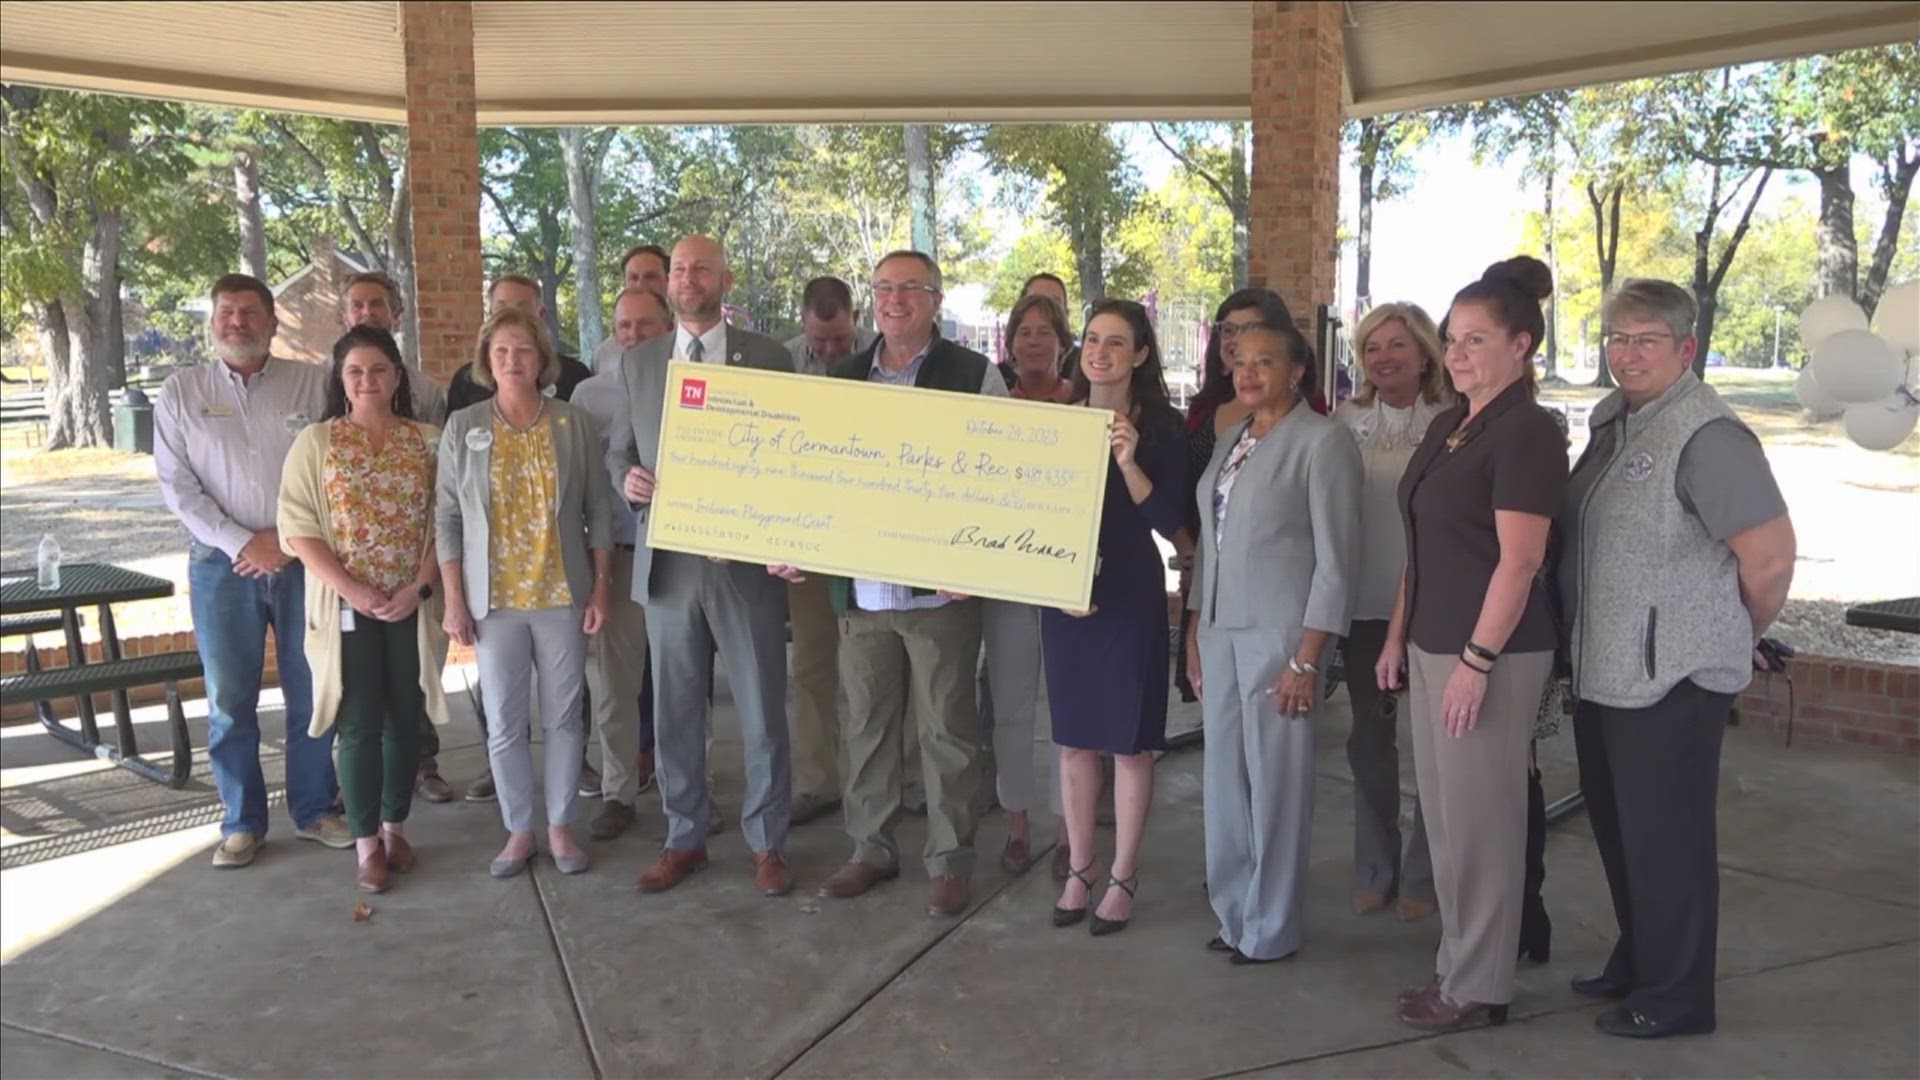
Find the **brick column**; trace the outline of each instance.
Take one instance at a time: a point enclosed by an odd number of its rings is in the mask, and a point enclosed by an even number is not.
[[[480,219],[479,148],[477,135],[471,3],[434,1],[397,4],[402,19],[408,123],[409,183],[416,271],[416,304],[420,335],[418,354],[422,369],[444,380],[471,358],[476,334],[484,315]]]
[[[1251,18],[1251,108],[1252,158],[1249,194],[1249,276],[1251,284],[1268,286],[1281,294],[1303,330],[1311,336],[1316,305],[1333,304],[1336,296],[1340,140],[1344,54],[1342,4],[1334,2],[1278,2],[1255,0]]]

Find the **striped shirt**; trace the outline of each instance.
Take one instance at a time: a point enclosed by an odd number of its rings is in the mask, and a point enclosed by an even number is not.
[[[236,557],[256,532],[274,527],[283,464],[299,430],[321,418],[325,408],[327,369],[318,365],[274,358],[248,381],[223,362],[213,361],[174,373],[165,383],[155,403],[155,462],[164,500],[195,540]]]

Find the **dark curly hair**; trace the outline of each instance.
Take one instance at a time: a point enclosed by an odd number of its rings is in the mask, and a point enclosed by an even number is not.
[[[327,382],[323,421],[346,416],[349,410],[344,384],[343,369],[345,357],[356,348],[373,347],[383,352],[396,368],[398,382],[392,407],[396,415],[408,420],[415,419],[409,373],[396,340],[388,331],[367,324],[347,330],[334,344]]]

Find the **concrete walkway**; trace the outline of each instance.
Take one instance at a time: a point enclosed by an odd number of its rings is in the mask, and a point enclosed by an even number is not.
[[[176,794],[73,756],[29,728],[0,735],[0,822],[6,829],[0,899],[0,1073],[8,1077],[945,1077],[1920,1076],[1920,872],[1915,829],[1920,783],[1915,759],[1822,745],[1785,748],[1739,730],[1730,733],[1722,778],[1721,1028],[1714,1036],[1635,1045],[1595,1033],[1596,1005],[1570,994],[1567,978],[1599,969],[1612,931],[1603,878],[1582,817],[1558,827],[1549,842],[1547,898],[1556,926],[1551,964],[1522,966],[1514,1021],[1502,1028],[1428,1037],[1397,1023],[1392,997],[1430,972],[1436,926],[1349,914],[1350,813],[1343,696],[1322,729],[1308,945],[1293,962],[1237,969],[1201,947],[1215,929],[1201,887],[1200,753],[1178,751],[1164,758],[1133,927],[1103,940],[1047,923],[1056,892],[1044,862],[1014,881],[993,865],[1006,831],[999,813],[982,825],[974,909],[957,921],[924,915],[924,874],[910,858],[901,879],[851,903],[817,900],[813,890],[849,853],[832,818],[796,831],[789,854],[801,887],[784,900],[758,897],[736,825],[712,844],[713,867],[671,893],[644,898],[630,889],[663,832],[657,804],[646,805],[637,834],[596,846],[592,872],[562,878],[543,860],[522,878],[494,882],[483,868],[503,837],[495,805],[418,803],[411,827],[422,863],[357,923],[350,854],[294,841],[278,807],[270,844],[252,869],[211,871],[210,786]],[[480,767],[471,722],[462,717],[442,762],[457,783]],[[722,806],[738,814],[738,760],[722,710]],[[1570,737],[1546,746],[1550,796],[1571,787]],[[901,849],[917,853],[925,823],[906,818]]]

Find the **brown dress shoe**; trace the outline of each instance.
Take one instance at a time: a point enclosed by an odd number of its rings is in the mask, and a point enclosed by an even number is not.
[[[824,882],[819,890],[819,896],[827,898],[848,899],[862,895],[879,883],[897,878],[899,874],[898,867],[883,868],[855,860],[849,862]]]
[[[1003,850],[999,863],[1009,875],[1018,876],[1024,873],[1030,866],[1032,861],[1028,841],[1010,837]]]
[[[613,800],[606,800],[597,816],[589,824],[589,834],[593,840],[613,839],[625,832],[636,821],[636,810],[625,803]]]
[[[1437,909],[1437,903],[1432,900],[1401,898],[1396,902],[1396,912],[1398,920],[1406,922],[1417,921],[1433,916]]]
[[[1370,890],[1359,890],[1354,893],[1352,901],[1354,913],[1358,915],[1367,914],[1384,909],[1388,903],[1387,897],[1382,893]]]
[[[382,893],[388,889],[390,884],[389,866],[384,847],[376,847],[373,853],[357,865],[356,882],[360,890],[371,893]]]
[[[412,869],[416,862],[415,851],[404,837],[395,835],[385,835],[383,839],[387,867],[394,873],[403,873]]]
[[[755,852],[753,858],[755,869],[755,886],[762,895],[772,897],[783,896],[791,892],[793,885],[792,875],[780,851]]]
[[[678,885],[693,873],[708,866],[707,854],[704,848],[687,849],[683,850],[667,848],[663,850],[656,862],[640,875],[635,885],[639,891],[652,893],[665,891]]]
[[[928,914],[938,917],[954,917],[964,912],[969,902],[968,879],[957,875],[936,875],[931,879],[928,903]]]

